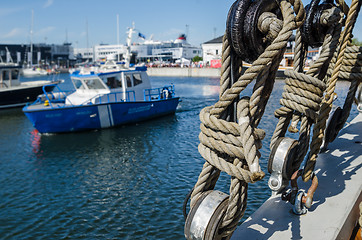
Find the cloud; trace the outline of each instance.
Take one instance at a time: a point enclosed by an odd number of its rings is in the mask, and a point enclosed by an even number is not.
[[[51,6],[54,2],[54,0],[47,0],[43,7],[43,8],[47,8]]]
[[[50,27],[47,27],[40,29],[35,32],[36,35],[45,35],[51,32],[56,29],[56,28],[52,26],[48,26]]]
[[[1,8],[0,11],[0,17],[2,17],[6,16],[11,15],[18,12],[22,10],[21,8]]]
[[[3,35],[2,38],[5,39],[11,38],[24,35],[25,31],[23,29],[19,28],[15,28],[13,29],[9,32]]]

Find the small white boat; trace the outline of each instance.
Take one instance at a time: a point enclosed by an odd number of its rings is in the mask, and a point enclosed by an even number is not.
[[[21,72],[24,77],[28,77],[45,76],[49,74],[46,70],[45,70],[41,68],[34,66],[35,67],[31,67],[23,68]]]

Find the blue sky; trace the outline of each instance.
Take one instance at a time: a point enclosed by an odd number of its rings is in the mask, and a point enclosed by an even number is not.
[[[12,43],[17,44],[30,43],[31,15],[32,8],[34,12],[33,42],[37,43],[62,44],[67,39],[76,47],[87,47],[86,27],[88,21],[88,38],[89,46],[102,43],[107,44],[117,44],[117,13],[119,17],[120,42],[125,43],[127,27],[131,26],[134,21],[137,29],[148,38],[152,35],[154,40],[174,40],[182,33],[188,33],[188,41],[196,46],[211,39],[215,36],[221,36],[225,30],[225,24],[228,11],[234,0],[187,0],[177,1],[155,0],[135,0],[131,1],[119,0],[30,0],[11,0],[1,2],[0,15],[0,44]],[[362,42],[362,20],[360,15],[354,31],[355,36]],[[304,5],[310,1],[303,0]],[[351,0],[346,0],[349,5]]]

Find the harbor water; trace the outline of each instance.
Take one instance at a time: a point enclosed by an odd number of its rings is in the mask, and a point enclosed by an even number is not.
[[[20,109],[0,110],[0,239],[184,239],[184,218],[182,212],[182,207],[185,196],[196,182],[204,161],[198,152],[199,113],[202,108],[213,104],[218,100],[219,86],[218,78],[151,77],[152,87],[159,87],[171,83],[175,85],[176,93],[182,99],[175,115],[167,116],[136,124],[95,131],[63,134],[39,135]],[[284,81],[277,80],[262,121],[259,126],[267,132],[266,137],[263,143],[261,163],[263,171],[267,173],[267,162],[269,151],[269,142],[277,121],[273,113],[279,106],[279,99],[283,90]],[[268,174],[262,181],[249,185],[248,204],[244,219],[254,211],[269,197],[271,192],[267,186]],[[335,104],[342,106],[349,87],[348,82],[339,82],[337,86],[338,98]],[[216,188],[227,193],[229,186],[229,177],[222,173]],[[60,87],[70,90],[72,86],[68,74],[57,75],[66,81]],[[354,105],[350,119],[358,114]],[[251,91],[249,87],[244,93],[249,95]]]

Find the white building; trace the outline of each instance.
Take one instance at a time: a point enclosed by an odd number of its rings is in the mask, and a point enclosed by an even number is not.
[[[145,41],[142,43],[134,43],[131,46],[131,52],[136,56],[137,62],[144,62],[144,63],[157,61],[164,62],[168,62],[173,63],[181,59],[186,59],[190,60],[196,56],[201,56],[202,53],[201,48],[192,46],[186,42],[186,38],[185,35],[180,35],[180,37],[174,41],[164,41],[164,42],[149,40]],[[84,60],[87,59],[91,59],[97,61],[107,59],[116,59],[117,55],[125,56],[126,50],[126,45],[97,45],[92,48],[84,49],[75,49],[74,55]]]
[[[97,45],[96,47],[95,45],[93,49],[94,53],[94,58],[97,60],[102,60],[106,59],[111,60],[109,59],[117,60],[117,55],[124,55],[126,51],[126,46],[122,45]]]
[[[222,42],[223,36],[220,36],[220,37],[213,39],[202,44],[202,52],[203,60],[204,64],[209,65],[211,64],[211,60],[220,60],[222,56]]]
[[[94,57],[93,52],[94,52],[93,48],[74,48],[74,55],[77,59],[81,59],[86,60],[93,61],[93,55]]]

